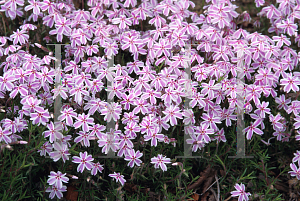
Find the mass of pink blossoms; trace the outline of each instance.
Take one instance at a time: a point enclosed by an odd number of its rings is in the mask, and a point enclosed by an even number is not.
[[[69,150],[74,144],[81,143],[81,146],[91,147],[90,141],[97,140],[101,154],[107,154],[110,149],[127,162],[129,167],[140,166],[141,162],[154,164],[154,167],[166,171],[171,159],[161,153],[147,161],[141,161],[144,154],[134,146],[140,135],[144,139],[142,143],[155,147],[160,143],[176,145],[175,140],[169,133],[174,126],[184,124],[186,133],[190,136],[186,143],[193,144],[192,151],[196,152],[215,140],[219,143],[227,141],[224,126],[229,127],[236,120],[237,88],[237,65],[243,60],[246,81],[245,88],[245,113],[251,117],[253,121],[244,129],[247,139],[251,140],[254,135],[264,136],[264,121],[270,121],[273,127],[273,135],[279,141],[288,142],[293,131],[288,129],[288,123],[281,113],[294,114],[291,119],[296,130],[300,127],[300,101],[288,99],[285,95],[291,92],[299,93],[300,73],[295,71],[299,64],[300,53],[289,47],[294,42],[300,47],[300,36],[298,32],[298,24],[300,17],[300,0],[287,2],[278,0],[278,7],[266,4],[264,0],[255,0],[256,7],[264,6],[258,16],[269,18],[271,25],[268,31],[275,34],[272,38],[257,32],[250,33],[240,27],[239,20],[247,21],[251,20],[248,13],[239,14],[235,11],[237,7],[228,0],[206,0],[205,12],[199,15],[188,10],[196,5],[190,0],[143,0],[138,5],[137,0],[118,1],[114,0],[87,0],[88,10],[76,10],[72,1],[0,0],[0,11],[12,20],[27,15],[23,25],[8,36],[0,36],[0,56],[6,59],[0,66],[4,72],[0,79],[0,99],[19,99],[21,107],[14,105],[14,118],[6,118],[1,121],[0,132],[0,143],[10,144],[22,138],[21,132],[28,128],[29,123],[47,128],[43,135],[47,140],[39,150],[41,156],[49,155],[55,161],[73,159],[78,172],[90,171],[93,176],[104,169],[87,150],[74,156]],[[61,71],[57,71],[53,65],[55,58],[45,47],[31,40],[30,36],[33,31],[42,31],[35,24],[44,24],[50,34],[43,35],[43,43],[68,43],[64,48],[64,57]],[[50,173],[48,183],[53,186],[47,189],[51,198],[56,196],[60,199],[67,188],[61,184],[69,180],[59,171]],[[119,65],[108,66],[110,58],[128,51],[132,61],[123,66]],[[49,110],[54,104],[54,99],[59,96],[63,98],[63,106],[59,117],[60,125],[54,122],[53,114]],[[192,44],[190,53],[191,79],[185,69],[185,44]],[[236,185],[232,196],[239,196],[239,200],[248,200],[249,193],[245,193],[244,185]],[[124,125],[125,131],[114,129],[110,130],[100,123],[99,118],[106,122],[113,121]],[[277,105],[278,113],[271,112],[268,102],[260,101],[262,96],[274,98]],[[292,162],[290,175],[299,178],[299,170],[294,163],[299,161],[299,152]],[[146,20],[151,26],[151,30],[141,31],[134,30],[134,26],[139,25]],[[111,176],[123,185],[126,181],[123,175],[114,172]],[[34,47],[45,53],[41,58],[30,53]],[[99,97],[100,92],[108,92],[109,101]],[[194,113],[196,109],[202,111],[200,118],[196,120]],[[61,80],[62,85],[54,88],[55,79]],[[75,135],[65,135],[72,127]],[[188,82],[191,87],[190,94],[185,90]],[[189,108],[184,108],[188,97],[190,97]],[[229,103],[227,108],[220,106],[227,101]],[[106,88],[106,81],[113,83]],[[100,48],[104,48],[104,54],[100,53]],[[295,140],[300,140],[299,133]],[[259,27],[258,21],[254,24]]]

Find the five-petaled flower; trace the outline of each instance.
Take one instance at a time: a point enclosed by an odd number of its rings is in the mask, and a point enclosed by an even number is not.
[[[63,174],[59,171],[56,173],[53,171],[51,171],[50,173],[49,180],[48,178],[47,183],[49,183],[49,185],[54,185],[58,187],[60,189],[61,189],[63,185],[62,182],[67,183],[68,183],[69,179],[69,178],[65,176],[66,174],[67,173]]]
[[[248,196],[252,195],[250,193],[246,193],[245,190],[245,186],[244,184],[238,185],[240,184],[237,184],[233,187],[235,187],[236,191],[232,191],[231,193],[233,197],[235,197],[239,196],[238,200],[241,201],[247,201],[249,200]]]
[[[252,122],[250,123],[251,125],[246,128],[245,127],[245,132],[247,132],[247,136],[246,136],[249,141],[252,137],[253,133],[254,132],[258,134],[261,135],[263,134],[263,131],[259,130],[261,129],[256,128],[260,123],[259,119],[258,121],[257,119],[253,124]]]
[[[154,164],[155,169],[156,168],[160,167],[163,171],[167,171],[167,167],[165,163],[171,163],[171,159],[169,158],[165,158],[167,157],[160,154],[157,155],[159,156],[151,158],[151,163]]]
[[[299,168],[297,168],[297,166],[293,163],[290,164],[290,166],[293,171],[289,171],[288,173],[292,175],[290,176],[296,176],[297,179],[300,180],[300,160],[298,160],[298,164]]]
[[[12,33],[11,37],[13,40],[13,44],[15,45],[19,42],[21,45],[26,43],[27,42],[28,42],[29,37],[28,33],[27,35],[25,30],[18,31],[20,30],[18,28],[17,31]]]
[[[85,132],[88,132],[90,129],[89,124],[92,125],[94,125],[94,119],[89,116],[91,115],[87,114],[87,115],[83,113],[84,114],[80,114],[78,117],[74,117],[78,120],[74,123],[75,130],[76,129],[82,126],[82,130]]]
[[[125,180],[123,175],[119,175],[121,174],[119,173],[114,172],[114,174],[109,174],[109,176],[114,178],[115,180],[116,178],[116,181],[121,183],[122,185],[123,186],[126,181],[127,180]]]
[[[131,168],[136,164],[137,166],[141,166],[139,165],[143,162],[138,158],[142,157],[143,153],[140,153],[139,149],[136,153],[133,149],[132,149],[128,151],[128,153],[125,158],[126,161],[129,161],[128,166],[132,167]]]
[[[299,78],[296,77],[291,75],[292,74],[288,74],[286,78],[281,79],[280,84],[280,85],[284,85],[284,92],[285,92],[289,93],[290,91],[291,90],[295,92],[299,91],[299,87],[296,85],[300,85],[300,82]]]
[[[91,155],[87,155],[89,154],[85,151],[84,153],[80,152],[80,157],[76,156],[73,156],[73,161],[71,162],[75,163],[79,163],[78,167],[77,168],[77,172],[81,172],[82,173],[86,167],[87,170],[91,170],[92,167],[93,169],[93,162],[91,162],[95,159],[91,157],[93,156]]]

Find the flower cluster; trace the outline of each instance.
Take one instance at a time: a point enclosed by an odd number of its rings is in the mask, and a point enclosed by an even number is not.
[[[4,73],[0,78],[0,98],[20,99],[21,107],[11,107],[12,119],[6,118],[1,121],[0,132],[0,142],[9,144],[23,138],[19,134],[30,125],[43,126],[48,129],[42,134],[47,140],[39,150],[41,156],[49,155],[55,162],[61,159],[65,163],[71,156],[77,167],[77,172],[89,171],[93,176],[104,169],[87,151],[81,152],[76,157],[71,154],[77,144],[89,148],[92,140],[96,140],[104,155],[110,151],[115,152],[127,162],[129,167],[140,166],[143,162],[140,158],[146,153],[136,150],[135,143],[142,136],[142,145],[149,144],[155,148],[160,144],[172,144],[176,147],[176,140],[169,135],[171,129],[181,123],[185,125],[184,131],[189,137],[187,143],[192,145],[192,152],[200,150],[213,141],[226,142],[223,125],[229,127],[237,119],[235,115],[240,81],[237,76],[242,70],[238,66],[244,65],[245,83],[245,113],[251,117],[252,121],[244,130],[249,141],[256,135],[263,136],[265,127],[264,120],[271,122],[274,131],[272,135],[279,141],[287,142],[291,137],[290,122],[295,121],[294,126],[297,130],[300,126],[300,101],[288,99],[285,95],[291,92],[299,92],[300,73],[294,71],[298,65],[300,53],[289,47],[293,42],[300,46],[300,36],[297,31],[300,16],[299,11],[300,2],[286,3],[286,1],[277,0],[278,8],[271,4],[262,8],[259,16],[269,18],[271,25],[268,31],[275,34],[272,38],[257,32],[250,33],[240,27],[237,20],[250,21],[249,13],[236,13],[236,6],[229,0],[206,0],[205,12],[199,15],[188,10],[195,6],[190,0],[170,0],[154,1],[142,0],[139,6],[137,0],[115,1],[88,1],[89,10],[76,10],[72,1],[63,2],[41,1],[8,0],[0,2],[0,11],[13,20],[18,16],[24,16],[22,9],[30,14],[23,25],[8,37],[0,36],[0,56],[4,56],[5,60],[1,65]],[[40,31],[33,24],[39,20],[49,30],[49,34],[43,40],[47,42],[54,40],[58,42],[66,41],[63,65],[64,69],[58,70],[51,64],[56,60],[51,52],[38,43],[30,43],[30,34],[33,30]],[[48,182],[52,187],[47,189],[51,198],[61,198],[66,188],[62,182],[67,183],[69,179],[63,173],[51,171]],[[154,167],[166,172],[171,159],[159,154],[150,160]],[[124,66],[120,65],[109,66],[113,56],[126,52],[131,55],[133,60]],[[49,111],[57,97],[63,98],[63,106],[58,117],[59,123],[55,122],[53,116]],[[236,184],[233,196],[240,196],[239,200],[248,200],[249,193],[245,193],[245,186]],[[261,100],[263,96],[273,98],[277,104],[278,113],[271,111],[269,103]],[[146,20],[153,29],[139,32],[133,28]],[[293,161],[291,175],[300,179],[295,162],[300,160],[298,151]],[[114,172],[110,176],[123,185],[126,181],[122,174]],[[46,52],[43,58],[30,54],[32,48],[38,48]],[[295,115],[289,122],[283,117],[283,113]],[[265,0],[255,0],[257,8],[264,5]],[[103,125],[103,122],[111,123],[117,122],[115,128]],[[201,111],[199,119],[195,118],[195,110]],[[124,131],[118,130],[118,124],[124,124]],[[67,134],[73,128],[75,137]],[[192,66],[188,74],[186,62]],[[187,50],[185,44],[192,44],[191,48]],[[107,100],[103,100],[103,94],[107,92]],[[54,87],[61,79],[61,85]],[[190,59],[186,59],[187,51]],[[104,55],[99,49],[104,49]],[[299,134],[295,139],[300,140]]]

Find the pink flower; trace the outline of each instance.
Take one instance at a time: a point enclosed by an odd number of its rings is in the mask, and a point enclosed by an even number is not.
[[[281,119],[282,118],[280,114],[278,114],[274,117],[271,113],[269,117],[271,123],[272,123],[274,131],[275,130],[277,130],[283,128],[283,124],[279,122]]]
[[[283,44],[283,43],[287,45],[288,46],[292,45],[291,44],[290,40],[284,35],[282,33],[281,36],[273,36],[273,41],[277,41],[277,42],[276,46],[280,48]]]
[[[123,42],[122,49],[124,50],[128,48],[129,46],[129,51],[132,53],[136,53],[138,51],[137,46],[137,45],[141,45],[143,44],[143,40],[141,38],[140,40],[138,36],[134,36],[128,37],[130,36],[125,36],[122,41]]]
[[[294,35],[296,30],[297,30],[298,26],[288,19],[286,21],[284,20],[281,21],[284,23],[280,24],[282,23],[277,23],[277,27],[280,28],[284,29],[284,33],[286,33],[286,32],[291,36],[293,36]]]
[[[120,15],[120,18],[116,18],[112,19],[112,23],[115,24],[119,24],[119,28],[121,29],[125,29],[127,25],[130,26],[131,26],[132,23],[128,17],[127,19],[125,15]]]
[[[296,176],[297,179],[300,180],[300,168],[297,168],[297,166],[293,163],[291,163],[290,166],[293,171],[289,171],[288,173],[292,175],[290,176]],[[298,160],[298,166],[300,167],[300,160]]]
[[[102,165],[98,162],[96,163],[91,164],[93,165],[91,172],[91,174],[95,176],[97,173],[98,172],[102,173],[103,168],[104,169]]]
[[[47,108],[47,110],[41,109],[36,109],[36,113],[30,113],[30,117],[32,117],[29,119],[33,121],[33,124],[37,124],[40,125],[40,123],[44,125],[49,121],[50,117],[48,110]]]
[[[261,129],[255,128],[259,125],[260,121],[258,120],[256,120],[253,124],[251,121],[251,125],[246,128],[245,127],[245,132],[247,132],[247,139],[250,140],[252,138],[253,132],[258,133],[256,134],[262,135],[263,133],[263,131],[259,130]]]
[[[165,117],[165,121],[167,122],[171,121],[170,122],[172,126],[177,125],[177,118],[182,119],[182,115],[178,106],[175,106],[171,105],[164,111],[162,112],[166,115]]]
[[[107,154],[110,149],[114,152],[116,152],[119,147],[119,142],[120,138],[119,135],[121,132],[119,130],[115,131],[115,130],[111,128],[110,131],[111,132],[108,132],[100,138],[97,142],[99,143],[98,146],[101,147],[102,147],[102,152],[106,154]]]
[[[142,157],[143,153],[140,153],[139,149],[136,153],[132,148],[128,153],[128,154],[125,158],[126,161],[129,161],[128,166],[130,166],[132,168],[134,165],[135,163],[137,166],[141,166],[139,165],[143,162],[138,158]]]
[[[105,115],[104,120],[105,118],[105,121],[109,122],[113,119],[114,121],[118,121],[116,120],[120,119],[120,115],[122,111],[122,110],[121,106],[117,103],[113,102],[114,103],[108,104],[106,105],[104,109],[101,110],[101,115]]]
[[[70,155],[68,151],[69,150],[67,144],[56,142],[55,142],[53,146],[54,150],[54,151],[49,154],[52,159],[56,162],[57,161],[61,158],[62,158],[64,162],[69,159],[68,155]]]
[[[154,50],[159,50],[157,51],[156,52],[157,57],[159,57],[163,54],[162,53],[164,53],[164,55],[168,57],[170,56],[170,51],[168,50],[170,50],[172,46],[169,43],[169,42],[164,39],[160,39],[159,41],[160,42],[154,45]]]
[[[58,20],[56,22],[55,26],[57,30],[57,34],[60,35],[64,34],[67,35],[72,32],[72,30],[69,26],[71,25],[71,21],[68,19],[67,21],[66,17],[61,17],[63,18],[58,18]]]
[[[300,151],[297,150],[297,153],[294,153],[295,156],[292,161],[294,162],[292,163],[294,163],[300,160]]]
[[[159,129],[158,127],[154,127],[152,131],[150,131],[152,132],[144,136],[144,140],[147,141],[151,140],[151,146],[155,146],[156,148],[157,144],[157,139],[163,141],[164,137],[164,135],[162,134],[158,134]]]
[[[270,114],[270,109],[266,107],[269,105],[269,102],[262,101],[264,102],[257,104],[258,110],[257,108],[254,112],[262,118],[265,118],[265,113]]]
[[[3,130],[1,126],[0,128],[0,142],[3,141],[5,141],[6,145],[7,144],[11,143],[11,138],[8,136],[12,134],[11,131],[10,131],[6,129]]]
[[[215,141],[216,139],[219,144],[221,141],[226,142],[226,138],[224,132],[224,128],[223,128],[216,133],[217,136],[214,138]]]
[[[185,124],[185,125],[194,124],[195,124],[195,120],[194,111],[193,113],[192,109],[185,109],[183,112],[183,116],[185,117],[183,121]]]
[[[286,111],[289,115],[292,111],[294,114],[294,115],[298,115],[300,111],[300,101],[295,101],[297,100],[293,101],[292,102],[291,104]]]
[[[52,146],[47,140],[41,147],[38,151],[39,153],[40,151],[40,156],[46,156],[46,153],[50,154],[50,152],[51,152],[53,147]]]
[[[83,113],[84,114],[80,114],[77,118],[76,116],[77,121],[75,122],[73,126],[76,128],[74,129],[76,129],[82,126],[82,130],[85,132],[88,132],[90,128],[89,129],[89,124],[94,125],[94,119],[89,117],[90,116],[89,114],[87,115]]]
[[[19,42],[21,45],[26,43],[27,42],[28,42],[29,37],[28,33],[27,35],[25,30],[18,31],[20,30],[18,28],[17,31],[12,33],[11,37],[13,40],[13,44],[15,45]]]
[[[52,200],[55,196],[55,194],[58,198],[59,199],[63,197],[63,196],[62,192],[66,192],[67,191],[67,187],[66,186],[62,186],[62,188],[59,188],[55,185],[54,185],[50,188],[49,186],[46,190],[46,192],[50,192],[49,198],[50,197]]]
[[[206,142],[204,143],[209,143],[211,140],[211,138],[207,135],[215,133],[214,132],[214,130],[212,129],[208,129],[209,124],[206,124],[204,123],[202,124],[201,125],[196,127],[195,131],[195,135],[196,134],[200,136],[200,140]]]
[[[49,183],[49,185],[54,185],[58,187],[60,189],[61,189],[63,185],[62,182],[67,183],[68,183],[69,179],[69,178],[65,176],[66,174],[67,173],[63,174],[59,171],[56,173],[53,171],[51,171],[50,173],[49,180],[48,178],[47,183]]]
[[[59,123],[54,125],[53,122],[49,122],[51,123],[47,125],[47,128],[50,130],[44,132],[44,136],[46,137],[50,136],[50,143],[53,143],[57,139],[61,139],[63,136],[64,135],[60,132],[58,131],[62,129],[61,123],[60,125]]]
[[[137,137],[136,132],[140,132],[141,130],[141,129],[137,124],[137,123],[132,121],[126,124],[128,125],[125,127],[125,132],[123,132],[127,135],[131,136],[132,137],[136,137],[136,135]]]
[[[286,100],[285,97],[285,96],[283,93],[280,97],[276,97],[275,100],[276,103],[280,105],[277,106],[278,109],[280,109],[284,108],[284,110],[288,110],[288,106],[287,104],[291,103],[291,99],[290,98]]]
[[[90,135],[92,134],[86,132],[80,131],[78,134],[80,135],[74,139],[74,142],[77,143],[81,142],[82,146],[84,143],[84,146],[89,147],[90,147],[90,141],[89,141],[91,137],[93,137],[93,135]]]
[[[280,85],[284,85],[284,92],[285,92],[289,93],[290,91],[291,90],[295,92],[299,91],[299,87],[296,85],[300,85],[300,80],[296,77],[295,77],[290,74],[287,74],[289,75],[285,78],[281,79]]]
[[[33,10],[33,14],[38,15],[40,14],[40,6],[44,5],[40,3],[42,2],[38,2],[37,0],[37,2],[34,0],[29,0],[27,1],[31,4],[27,6],[26,6],[24,10],[27,11],[31,10],[32,8]]]
[[[93,168],[92,162],[94,159],[93,160],[92,155],[87,155],[89,154],[85,151],[84,153],[80,152],[80,157],[74,156],[73,157],[73,161],[71,162],[75,163],[79,163],[78,168],[77,166],[77,171],[82,173],[83,172],[85,168],[89,170],[91,170],[91,168]]]
[[[233,187],[235,187],[236,191],[232,191],[231,193],[233,197],[235,197],[239,196],[238,201],[245,201],[243,200],[247,201],[249,200],[248,196],[252,195],[250,193],[246,193],[245,190],[245,186],[244,184],[238,185],[240,184],[237,184]]]
[[[70,90],[70,95],[73,96],[75,95],[75,102],[79,104],[80,105],[82,105],[83,100],[82,99],[82,94],[86,96],[90,95],[89,94],[89,92],[83,89],[86,88],[82,85],[77,85]]]
[[[222,118],[218,116],[214,116],[212,112],[207,113],[209,114],[203,113],[203,117],[200,118],[204,119],[203,124],[208,124],[210,127],[211,128],[214,130],[218,130],[218,126],[217,128],[216,123],[221,123],[220,119]]]
[[[162,154],[158,154],[158,156],[156,157],[151,158],[151,163],[154,164],[155,169],[156,168],[160,167],[163,171],[167,171],[167,165],[166,167],[165,163],[171,163],[171,159],[161,155]]]
[[[64,109],[61,113],[62,113],[58,118],[59,122],[60,121],[66,120],[66,125],[71,126],[73,126],[73,118],[77,118],[77,113],[74,112],[73,108],[68,108]]]
[[[116,181],[121,183],[122,185],[123,186],[126,181],[127,180],[125,180],[123,175],[119,175],[121,174],[119,173],[114,172],[114,174],[109,174],[109,176],[114,178],[115,180],[116,178]]]
[[[15,85],[11,82],[15,81],[15,77],[9,73],[4,73],[3,78],[1,75],[0,78],[0,87],[1,91],[12,91],[12,90],[14,86]]]
[[[197,137],[195,134],[192,134],[191,137],[191,139],[187,139],[186,141],[188,145],[189,144],[193,145],[192,150],[193,152],[197,152],[198,148],[200,150],[205,146],[205,142],[203,141],[202,140],[202,136],[198,135]]]

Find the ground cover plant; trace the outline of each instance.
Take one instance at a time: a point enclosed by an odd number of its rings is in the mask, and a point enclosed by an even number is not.
[[[0,199],[5,200],[225,200],[299,200],[300,160],[299,142],[300,112],[299,87],[300,83],[299,60],[300,35],[298,35],[298,24],[300,17],[300,0],[280,0],[274,1],[256,0],[252,3],[258,13],[254,20],[247,11],[237,12],[238,6],[229,0],[208,0],[201,2],[203,11],[199,13],[191,11],[195,6],[194,2],[186,0],[132,0],[46,1],[2,0],[0,4],[0,66],[1,70],[0,83],[0,144]],[[236,122],[244,122],[245,154],[252,157],[231,158],[240,152],[237,137],[240,126]],[[185,143],[190,145],[194,157],[186,157]],[[248,31],[244,23],[253,24],[253,28]],[[243,108],[243,120],[239,108]],[[56,49],[61,48],[62,55]]]

